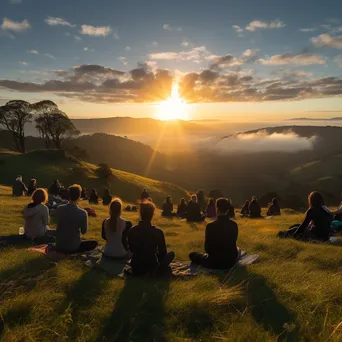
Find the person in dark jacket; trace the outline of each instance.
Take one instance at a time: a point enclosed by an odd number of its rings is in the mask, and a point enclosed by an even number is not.
[[[208,203],[206,210],[206,217],[209,218],[216,218],[216,208],[215,204],[214,199],[211,198]]]
[[[33,193],[36,189],[37,191],[37,183],[36,179],[32,178],[31,179],[27,188],[27,194],[28,196],[32,196]]]
[[[188,205],[187,204],[184,198],[183,197],[178,205],[177,210],[177,216],[183,219],[186,218]]]
[[[166,198],[165,202],[163,204],[162,209],[162,213],[161,215],[165,217],[170,217],[175,216],[175,213],[173,211],[173,205],[171,196],[168,195]]]
[[[207,225],[205,235],[205,247],[206,254],[195,252],[190,253],[189,257],[192,262],[206,268],[223,269],[228,269],[235,265],[238,260],[238,249],[236,245],[238,234],[238,225],[228,217],[227,213],[228,213],[230,206],[229,200],[225,198],[221,198],[216,201],[217,216],[217,220]]]
[[[248,217],[249,215],[249,207],[250,203],[247,199],[244,205],[241,210],[241,216],[244,217]]]
[[[49,194],[56,196],[60,196],[60,194],[61,186],[58,180],[54,180],[53,184],[50,186],[49,190]]]
[[[260,204],[259,204],[256,196],[255,195],[252,199],[252,200],[249,205],[249,212],[250,218],[260,218],[261,216],[261,209]]]
[[[188,222],[200,222],[205,220],[205,215],[202,215],[201,211],[200,206],[197,200],[197,196],[196,195],[192,195],[192,197],[188,204],[187,217],[186,217]]]
[[[97,192],[95,188],[93,188],[91,192],[88,200],[89,204],[91,204],[98,205],[99,203],[99,198]]]
[[[314,191],[309,194],[308,200],[309,208],[306,213],[303,222],[297,227],[290,229],[286,232],[288,236],[292,236],[298,239],[314,239],[318,240],[325,241],[329,240],[332,229],[331,228],[331,224],[333,219],[333,215],[325,205],[323,197],[319,192]]]
[[[87,189],[83,187],[82,188],[81,197],[83,200],[87,200],[88,198],[87,193]]]
[[[23,182],[22,180],[22,176],[18,176],[12,186],[12,192],[13,196],[18,196],[16,197],[23,196],[28,190],[26,186]]]
[[[267,213],[266,216],[280,216],[281,214],[279,203],[277,198],[273,198],[272,201],[268,207]]]
[[[151,221],[153,218],[155,210],[155,204],[145,200],[140,205],[140,212],[141,220],[138,225],[131,228],[128,234],[128,242],[129,248],[132,254],[131,265],[133,275],[139,276],[150,275],[162,275],[171,270],[169,266],[175,256],[174,252],[167,252],[164,234],[162,230],[152,225]]]
[[[111,194],[109,189],[107,187],[104,191],[103,197],[102,200],[103,205],[108,205],[112,202],[112,198],[113,198]]]
[[[145,187],[141,195],[141,200],[147,200],[150,196],[146,188]]]

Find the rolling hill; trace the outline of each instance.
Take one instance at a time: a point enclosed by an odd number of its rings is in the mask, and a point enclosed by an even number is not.
[[[103,189],[106,185],[97,178],[95,173],[96,165],[81,161],[69,155],[65,151],[49,150],[41,150],[28,153],[24,155],[3,151],[0,154],[0,175],[1,183],[7,185],[11,185],[15,179],[17,175],[21,174],[27,183],[32,176],[37,179],[39,187],[48,187],[54,179],[59,179],[63,184],[68,185],[78,183],[87,188],[98,188],[100,195]],[[155,180],[130,173],[113,169],[114,180],[108,185],[114,195],[133,203],[139,198],[143,188],[147,188],[155,203],[159,205],[164,201],[166,195],[170,194],[176,203],[183,197],[188,197],[188,193],[183,189],[170,183]]]

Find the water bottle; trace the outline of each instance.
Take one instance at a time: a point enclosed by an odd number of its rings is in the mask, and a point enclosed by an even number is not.
[[[19,235],[24,235],[24,227],[20,227],[19,230]]]

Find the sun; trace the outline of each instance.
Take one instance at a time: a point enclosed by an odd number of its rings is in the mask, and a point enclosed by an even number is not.
[[[176,83],[172,85],[171,96],[167,100],[163,101],[158,104],[157,112],[157,116],[159,120],[165,121],[170,120],[188,120],[188,106],[185,100],[180,97],[178,85]]]

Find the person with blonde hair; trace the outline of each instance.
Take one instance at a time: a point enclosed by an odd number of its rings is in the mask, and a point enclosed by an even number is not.
[[[115,198],[111,203],[109,207],[109,217],[104,220],[102,224],[102,238],[106,240],[106,244],[104,248],[104,255],[111,258],[128,258],[130,255],[128,245],[128,235],[129,231],[132,226],[131,222],[125,220],[121,217],[122,209],[122,202],[119,198]]]
[[[24,228],[24,232],[27,237],[33,238],[37,238],[45,236],[48,230],[49,216],[49,210],[46,204],[48,200],[48,195],[46,189],[39,188],[34,191],[31,198],[33,201],[24,208],[24,215],[25,221]]]

